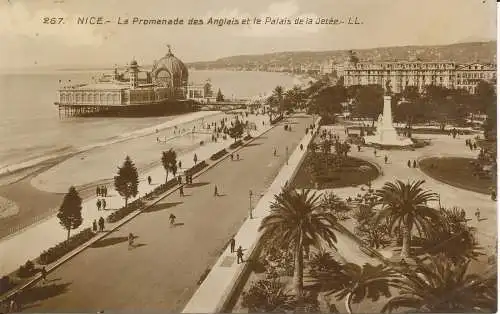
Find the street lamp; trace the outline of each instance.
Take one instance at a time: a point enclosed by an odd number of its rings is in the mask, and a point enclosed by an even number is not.
[[[252,190],[249,190],[249,215],[250,219],[253,219],[252,210],[252,197],[253,193]]]
[[[286,146],[286,165],[288,165],[288,146]]]

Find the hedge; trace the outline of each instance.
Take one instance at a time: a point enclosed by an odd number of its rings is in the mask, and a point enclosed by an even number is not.
[[[8,291],[14,287],[15,285],[15,284],[10,277],[5,275],[0,278],[0,295]]]
[[[252,136],[248,134],[244,137],[244,140],[248,140],[252,139]]]
[[[144,206],[144,202],[142,199],[138,199],[134,201],[130,203],[129,203],[127,207],[123,207],[110,214],[105,220],[109,223],[113,223],[118,221],[122,219],[134,211]]]
[[[17,272],[17,276],[21,278],[23,278],[30,277],[36,273],[36,271],[34,263],[32,261],[28,260],[25,264],[20,266]]]
[[[242,145],[242,140],[239,140],[233,143],[229,146],[232,149],[234,149]]]
[[[200,171],[209,165],[205,162],[207,161],[201,161],[201,162],[190,168],[185,171],[186,174],[191,175],[192,175]]]
[[[210,159],[214,161],[220,158],[226,154],[227,154],[227,150],[226,149],[222,149],[211,156]]]
[[[55,246],[50,248],[47,250],[42,252],[38,259],[38,264],[46,265],[51,263],[57,260],[86,242],[93,238],[95,234],[90,228],[87,228],[72,236],[67,240],[61,242]]]

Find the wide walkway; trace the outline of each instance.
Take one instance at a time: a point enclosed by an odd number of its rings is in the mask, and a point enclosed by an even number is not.
[[[177,193],[168,197],[146,213],[140,215],[92,248],[88,249],[48,276],[48,284],[40,284],[26,293],[33,306],[25,311],[41,312],[64,311],[94,311],[110,309],[180,311],[197,288],[197,282],[208,267],[215,262],[230,238],[239,228],[248,213],[249,206],[257,204],[257,198],[264,193],[286,160],[286,146],[291,153],[303,136],[306,125],[310,123],[310,118],[294,118],[293,132],[285,132],[282,126],[273,129],[239,152],[240,161],[232,161],[228,158],[196,179],[192,187],[185,190],[186,197],[180,197]],[[135,248],[128,249],[126,237],[130,232],[138,236]],[[171,227],[167,219],[172,212],[176,215],[178,225]],[[213,197],[215,184],[221,196]],[[278,148],[278,157],[273,157],[274,146]],[[250,202],[249,195],[250,188],[254,196]]]
[[[18,233],[0,240],[0,275],[4,275],[9,274],[27,261],[38,257],[41,252],[66,239],[67,232],[61,226],[57,217],[53,216]],[[109,186],[108,197],[105,197],[107,210],[98,211],[96,204],[97,198],[93,197],[86,199],[83,203],[82,209],[83,222],[81,226],[71,232],[73,234],[92,226],[93,219],[105,218],[114,211],[110,209],[116,209],[124,206],[124,201],[112,187]],[[219,139],[217,143],[209,142],[204,145],[197,148],[193,151],[180,155],[177,160],[182,162],[182,171],[194,165],[193,158],[195,152],[199,160],[203,160],[208,158],[214,153],[229,146],[234,140],[230,138],[225,140]],[[165,172],[161,165],[140,173],[139,193],[137,197],[142,196],[154,189],[157,185],[164,182]],[[251,115],[248,119],[256,122],[258,129],[251,134],[259,134],[263,131],[269,129],[268,117],[263,115],[255,116]],[[146,179],[150,175],[153,179],[152,185],[149,185]],[[265,121],[268,123],[263,126],[261,121]]]

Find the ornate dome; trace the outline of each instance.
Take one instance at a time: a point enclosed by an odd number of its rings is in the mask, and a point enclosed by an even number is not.
[[[169,45],[169,49],[166,55],[156,62],[153,67],[152,72],[154,77],[158,77],[158,74],[163,71],[167,71],[170,75],[173,80],[174,84],[178,86],[187,84],[188,78],[188,72],[187,68],[182,61],[175,57],[171,51]]]

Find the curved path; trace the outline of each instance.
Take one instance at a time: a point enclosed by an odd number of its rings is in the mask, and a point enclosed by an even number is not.
[[[158,310],[163,312],[180,312],[197,287],[197,282],[206,269],[215,262],[230,238],[238,229],[248,213],[249,201],[248,192],[251,188],[255,196],[261,195],[271,183],[285,161],[285,145],[292,152],[304,135],[304,130],[311,118],[294,118],[296,123],[292,132],[286,132],[280,125],[238,152],[241,157],[240,162],[227,159],[195,179],[193,188],[185,188],[186,197],[181,197],[176,193],[164,199],[152,209],[123,226],[95,247],[86,250],[48,276],[48,283],[42,283],[27,291],[26,297],[29,301],[24,311],[38,312],[71,311],[96,312],[100,310]],[[126,237],[130,232],[138,236],[135,248],[128,250]],[[171,213],[176,214],[179,226],[169,227],[168,218]],[[219,189],[220,197],[213,197],[215,183]],[[278,157],[272,157],[274,147],[278,147]],[[253,205],[258,202],[254,198]]]

